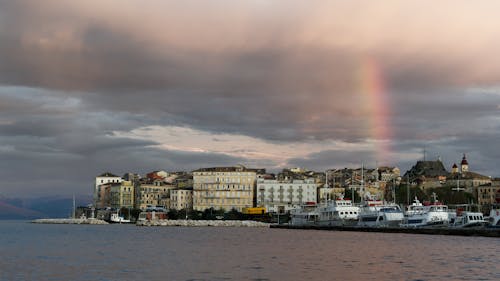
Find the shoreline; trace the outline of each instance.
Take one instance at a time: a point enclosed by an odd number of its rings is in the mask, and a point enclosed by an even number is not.
[[[370,227],[348,226],[295,226],[283,224],[280,225],[274,224],[269,226],[270,228],[281,229],[291,229],[314,230],[339,231],[367,232],[386,233],[396,233],[413,234],[436,235],[466,236],[496,237],[496,238],[500,237],[500,229],[490,228],[418,228],[385,227]]]
[[[54,219],[36,219],[31,221],[31,223],[42,224],[81,224],[100,225],[108,225],[109,223],[103,220],[97,219],[81,219],[61,218],[56,218]]]
[[[135,224],[138,226],[170,226],[177,227],[175,226],[192,227],[265,227],[269,228],[271,224],[254,221],[248,220],[194,220],[154,220],[150,221],[139,221]]]

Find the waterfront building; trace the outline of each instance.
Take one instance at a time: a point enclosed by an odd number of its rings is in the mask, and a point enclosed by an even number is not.
[[[126,208],[134,208],[134,186],[133,182],[129,181],[123,181],[120,183],[110,183],[110,207],[115,209]]]
[[[307,178],[303,180],[274,180],[258,179],[257,186],[257,195],[256,193],[257,206],[266,208],[267,212],[280,213],[288,212],[292,209],[297,208],[306,203],[317,203],[317,185],[314,178]]]
[[[497,183],[492,183],[492,185],[488,185],[482,186],[477,187],[477,194],[478,204],[481,205],[488,205],[499,204],[500,202],[500,185]]]
[[[107,184],[102,184],[97,187],[97,191],[94,194],[94,204],[95,208],[100,209],[110,207],[111,193],[111,186],[114,184],[120,184],[118,183],[105,183]]]
[[[241,212],[243,208],[253,207],[257,173],[266,172],[263,170],[249,169],[241,165],[234,167],[220,167],[204,168],[193,171],[193,209],[199,211],[212,208],[217,209],[223,209],[227,211],[234,209]]]
[[[109,206],[109,200],[110,184],[116,183],[120,183],[124,180],[120,177],[108,172],[105,172],[95,178],[95,182],[93,196],[94,206],[97,208],[103,208]]]
[[[170,192],[170,209],[180,210],[184,209],[189,210],[193,209],[193,190],[191,189],[172,189]]]
[[[150,206],[161,206],[165,208],[170,208],[170,191],[176,187],[171,184],[167,184],[162,180],[156,180],[151,182],[146,179],[142,181],[138,188],[136,195],[137,200],[136,204],[136,208],[144,210]]]

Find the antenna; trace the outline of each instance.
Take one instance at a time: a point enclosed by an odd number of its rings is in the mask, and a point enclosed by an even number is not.
[[[426,161],[426,148],[424,145],[423,152],[423,161]]]
[[[453,191],[461,191],[466,189],[464,188],[460,188],[460,174],[457,174],[457,186],[456,188],[452,188]]]

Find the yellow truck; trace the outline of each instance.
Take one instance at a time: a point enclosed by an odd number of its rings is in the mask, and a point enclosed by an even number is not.
[[[266,213],[266,209],[263,207],[252,207],[250,208],[244,208],[242,209],[242,213],[248,215],[261,215]]]

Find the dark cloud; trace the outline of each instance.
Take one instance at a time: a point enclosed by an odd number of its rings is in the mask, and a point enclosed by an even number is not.
[[[496,160],[494,153],[500,101],[500,65],[493,63],[500,43],[500,31],[494,19],[495,6],[488,9],[453,3],[454,16],[441,19],[450,6],[438,3],[434,13],[425,8],[398,4],[398,9],[380,9],[379,4],[365,4],[361,10],[356,4],[305,5],[294,2],[287,5],[286,14],[281,4],[252,4],[221,1],[211,4],[191,4],[152,2],[151,6],[138,7],[124,2],[118,7],[105,1],[77,1],[62,4],[58,1],[0,1],[0,131],[2,163],[13,163],[2,172],[15,187],[23,166],[38,180],[48,183],[53,179],[60,188],[73,177],[85,182],[101,170],[187,169],[195,166],[246,163],[257,165],[277,165],[273,159],[252,160],[218,154],[190,153],[160,150],[155,142],[116,137],[116,131],[126,132],[150,125],[181,126],[212,132],[246,135],[279,144],[330,140],[358,144],[373,139],[390,138],[396,164],[406,166],[415,159],[397,158],[425,146],[449,159],[464,151],[469,153],[479,169],[493,173]],[[319,169],[327,167],[379,160],[376,151],[353,149],[343,152],[334,150],[313,154],[304,159],[290,159],[287,164]],[[366,68],[370,62],[380,74],[378,85],[369,85]],[[379,86],[385,102],[376,104],[370,96],[370,86]],[[73,166],[85,176],[74,176]],[[71,175],[61,180],[58,172]]]
[[[311,154],[304,158],[294,158],[289,160],[289,165],[293,167],[303,167],[312,170],[322,171],[326,169],[336,168],[337,169],[346,167],[351,168],[358,168],[363,165],[369,168],[374,168],[377,164],[374,153],[370,150],[348,151],[327,150]]]

